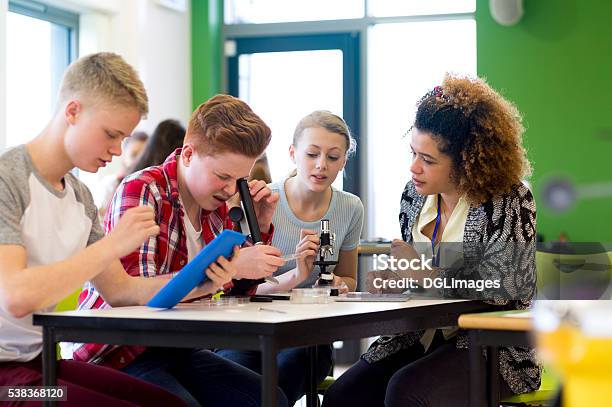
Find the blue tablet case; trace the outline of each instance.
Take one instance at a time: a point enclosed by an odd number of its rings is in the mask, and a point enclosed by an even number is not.
[[[204,272],[212,262],[216,261],[219,256],[230,257],[233,251],[233,247],[237,245],[240,246],[245,242],[246,236],[237,232],[229,230],[225,230],[211,242],[206,245],[190,262],[181,269],[179,273],[166,284],[147,304],[149,307],[166,308],[172,308],[178,303],[194,288],[203,282],[207,278]]]

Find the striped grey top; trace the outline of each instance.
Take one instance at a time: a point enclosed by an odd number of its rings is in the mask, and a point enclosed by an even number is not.
[[[334,246],[334,255],[330,260],[338,260],[339,250],[353,250],[358,246],[363,224],[364,209],[361,200],[356,196],[350,193],[338,190],[332,186],[332,198],[328,209],[322,219],[329,219],[331,231],[337,235]],[[297,218],[289,206],[284,186],[285,180],[268,185],[271,190],[280,194],[280,199],[273,217],[273,223],[275,229],[272,244],[281,250],[284,255],[294,253],[300,238],[300,229],[311,229],[320,231],[320,220],[312,222],[305,222]],[[315,283],[318,276],[317,268],[299,287],[310,287]],[[277,270],[276,275],[282,274],[296,267],[296,263],[293,259]]]

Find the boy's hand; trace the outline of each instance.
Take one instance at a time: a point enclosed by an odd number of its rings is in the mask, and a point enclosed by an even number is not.
[[[280,257],[282,253],[275,247],[261,244],[241,249],[240,255],[237,259],[235,264],[237,271],[235,278],[240,279],[258,279],[272,275],[277,269],[286,262]]]
[[[149,237],[159,234],[160,229],[155,220],[155,212],[153,208],[145,206],[139,206],[128,209],[121,217],[116,225],[106,238],[110,241],[116,258],[121,258],[131,253],[141,246]]]
[[[231,261],[227,260],[225,257],[221,256],[206,269],[205,273],[211,282],[212,284],[211,290],[213,292],[222,287],[233,279],[237,272],[236,264],[240,250],[238,246],[235,246],[233,252],[233,256]]]
[[[300,229],[300,241],[296,246],[296,255],[301,255],[296,260],[296,267],[299,275],[304,279],[308,277],[312,271],[314,262],[316,258],[319,248],[319,237],[316,231],[308,229]]]
[[[272,221],[272,217],[275,211],[277,203],[280,197],[279,193],[273,193],[263,180],[253,180],[248,182],[248,183],[260,229],[261,233],[268,233],[270,230],[270,226]]]

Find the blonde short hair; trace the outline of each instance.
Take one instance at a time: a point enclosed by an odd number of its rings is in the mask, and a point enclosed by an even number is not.
[[[74,96],[89,98],[95,101],[101,101],[118,105],[137,108],[142,118],[148,114],[148,98],[143,84],[134,68],[130,65],[118,54],[107,52],[101,52],[82,57],[70,64],[63,77],[59,93],[60,103]]]

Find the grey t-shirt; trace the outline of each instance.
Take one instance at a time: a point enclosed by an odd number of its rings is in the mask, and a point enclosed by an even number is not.
[[[37,171],[25,146],[21,145],[4,152],[0,157],[0,245],[19,245],[24,247],[27,253],[27,267],[49,264],[66,259],[103,237],[103,231],[99,222],[98,214],[90,192],[85,185],[69,172],[64,178],[64,189],[59,191],[46,181]],[[42,337],[40,327],[33,326],[31,315],[17,319],[0,309],[0,361],[27,361],[36,357],[42,351]],[[44,279],[39,282],[44,285]],[[29,293],[20,293],[25,296]]]
[[[329,260],[337,261],[340,250],[354,250],[358,245],[362,229],[364,210],[361,200],[355,195],[332,187],[332,198],[328,209],[322,219],[329,219],[331,231],[337,235],[334,246],[334,254]],[[297,218],[289,206],[284,186],[285,180],[268,185],[271,190],[280,194],[280,199],[273,217],[274,232],[272,245],[280,249],[283,255],[294,253],[296,246],[300,240],[300,229],[312,229],[320,232],[320,220],[312,222],[305,222]],[[315,267],[309,278],[302,282],[298,287],[310,287],[316,282],[319,270]],[[296,263],[293,259],[278,269],[275,275],[280,275],[296,267]],[[333,270],[333,265],[329,270]]]

